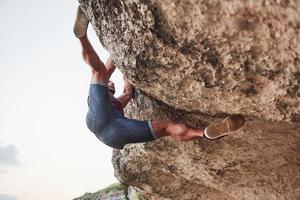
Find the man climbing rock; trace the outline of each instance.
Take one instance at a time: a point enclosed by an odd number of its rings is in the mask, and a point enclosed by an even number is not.
[[[142,121],[126,118],[123,113],[123,109],[133,97],[133,87],[124,76],[124,88],[123,93],[120,97],[116,98],[114,96],[115,91],[113,83],[109,80],[115,69],[112,59],[110,58],[105,66],[103,62],[102,62],[90,43],[86,33],[89,22],[82,9],[78,7],[76,19],[74,27],[74,34],[79,40],[82,47],[82,53],[83,59],[91,68],[92,74],[92,78],[90,86],[88,102],[89,110],[86,117],[86,122],[88,127],[96,136],[102,142],[111,147],[118,149],[122,149],[125,144],[151,141],[164,136],[170,136],[177,140],[183,141],[205,136],[210,139],[215,139],[229,134],[241,128],[245,122],[244,118],[239,115],[234,115],[227,118],[221,122],[210,126],[205,129],[193,128],[182,123],[178,123],[167,120],[156,120]]]

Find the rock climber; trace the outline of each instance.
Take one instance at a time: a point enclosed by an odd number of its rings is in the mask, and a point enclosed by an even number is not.
[[[204,136],[210,139],[215,139],[233,132],[241,128],[245,121],[243,117],[239,115],[232,115],[221,122],[210,126],[205,129],[195,128],[190,127],[185,124],[166,120],[154,120],[144,121],[129,119],[124,116],[123,110],[133,97],[134,88],[124,76],[124,88],[123,93],[120,97],[114,98],[115,89],[113,82],[109,80],[116,67],[111,58],[107,61],[106,65],[102,62],[90,43],[87,36],[87,29],[89,22],[84,12],[79,6],[77,10],[77,14],[74,26],[74,34],[79,39],[82,49],[82,56],[84,61],[91,67],[92,75],[89,91],[88,102],[89,109],[86,118],[87,127],[95,134],[97,138],[105,144],[113,148],[122,149],[125,144],[145,142],[157,139],[162,137],[169,136],[177,140],[184,141]]]

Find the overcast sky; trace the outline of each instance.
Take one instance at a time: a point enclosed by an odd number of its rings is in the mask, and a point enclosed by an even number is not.
[[[85,126],[85,115],[87,111],[87,106],[86,102],[89,84],[90,72],[88,68],[81,59],[80,46],[77,40],[73,35],[72,28],[78,1],[42,0],[0,0],[0,7],[0,95],[0,200],[63,200],[75,198],[86,192],[93,192],[117,181],[113,175],[113,169],[111,163],[111,148],[104,146]],[[103,50],[91,27],[89,31],[90,37],[100,56],[105,62],[109,54]],[[113,77],[120,93],[120,86],[121,74],[119,73]]]

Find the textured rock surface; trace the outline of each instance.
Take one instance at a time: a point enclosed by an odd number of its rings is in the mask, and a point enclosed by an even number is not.
[[[171,138],[161,139],[150,143],[135,145],[127,145],[122,151],[114,150],[113,162],[115,169],[115,174],[120,180],[145,191],[147,199],[176,199],[180,200],[205,199],[220,200],[218,199],[255,200],[267,199],[269,200],[278,199],[291,200],[300,198],[300,124],[284,122],[277,122],[248,120],[247,124],[242,130],[231,136],[214,141],[209,141],[205,139],[199,139],[187,142],[175,142]],[[174,120],[181,119],[195,118],[195,114],[177,110],[170,110],[165,106],[151,102],[152,100],[140,94],[136,100],[131,103],[131,108],[138,108],[142,105],[143,109],[142,113],[137,109],[128,113],[132,116],[143,117],[160,116]],[[173,113],[179,114],[174,117]]]
[[[244,1],[198,0],[148,0],[113,1],[107,0],[79,0],[87,12],[102,43],[113,55],[114,60],[121,69],[139,89],[173,107],[189,111],[196,111],[212,115],[220,113],[241,113],[246,115],[275,120],[290,119],[299,120],[300,104],[300,70],[300,0],[264,0],[258,1],[248,0]]]
[[[139,198],[158,200],[156,199],[237,199],[280,199],[289,200],[300,199],[300,85],[300,0],[263,0],[259,1],[249,0],[242,1],[200,0],[127,0],[123,1],[109,0],[79,0],[89,17],[100,40],[112,55],[115,62],[138,90],[135,99],[126,112],[129,117],[140,119],[170,119],[183,122],[196,127],[202,127],[213,121],[218,121],[228,114],[238,113],[245,114],[248,125],[234,135],[215,141],[201,139],[179,143],[167,137],[147,144],[128,145],[122,150],[114,151],[113,161],[116,175],[119,180],[135,187],[131,191],[137,191]]]

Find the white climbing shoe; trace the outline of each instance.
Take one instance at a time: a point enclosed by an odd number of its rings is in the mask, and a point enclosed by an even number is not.
[[[88,25],[89,21],[85,14],[82,10],[80,6],[78,6],[76,18],[75,23],[73,29],[73,31],[76,37],[84,37],[82,36],[86,35]]]
[[[216,139],[221,137],[232,133],[238,130],[245,124],[245,120],[243,116],[239,115],[232,115],[222,120],[224,121],[208,126],[204,131],[204,135],[209,139]]]

